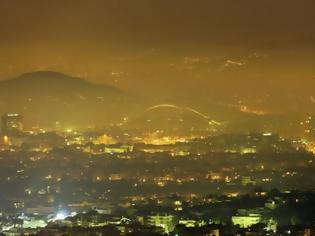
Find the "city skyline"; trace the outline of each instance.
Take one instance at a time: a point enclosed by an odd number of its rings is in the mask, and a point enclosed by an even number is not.
[[[37,236],[71,235],[76,236],[100,235],[111,236],[311,236],[315,234],[315,0],[87,0],[0,0],[0,236],[32,235]]]

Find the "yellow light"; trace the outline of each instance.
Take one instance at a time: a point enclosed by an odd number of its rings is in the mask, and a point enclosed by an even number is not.
[[[9,137],[8,136],[4,136],[3,139],[5,145],[9,144]]]

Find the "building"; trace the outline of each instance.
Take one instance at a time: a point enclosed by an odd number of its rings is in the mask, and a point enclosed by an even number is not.
[[[249,214],[247,215],[240,215],[232,216],[232,221],[233,225],[239,225],[240,228],[247,228],[253,225],[260,223],[261,219],[261,215],[259,214]]]
[[[241,184],[244,186],[252,185],[256,185],[256,181],[253,180],[252,177],[248,176],[242,176],[241,179]]]
[[[110,154],[121,154],[131,152],[133,151],[133,146],[127,145],[109,145],[105,147],[104,152]]]
[[[4,134],[6,134],[14,132],[22,132],[23,130],[23,119],[22,115],[15,113],[7,113],[2,116],[1,125],[1,129]]]
[[[170,215],[156,215],[152,216],[148,216],[147,223],[152,226],[159,227],[163,228],[166,234],[167,233],[172,232],[177,224],[178,224],[178,220],[176,216]]]

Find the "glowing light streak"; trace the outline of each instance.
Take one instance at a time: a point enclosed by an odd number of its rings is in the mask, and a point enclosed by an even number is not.
[[[182,107],[172,104],[161,104],[150,107],[145,111],[148,112],[156,109],[163,108],[168,108],[180,110],[188,111],[194,114],[195,114],[203,119],[207,120],[208,121],[210,125],[218,125],[218,126],[222,125],[222,123],[214,120],[210,120],[210,117],[197,110],[190,107],[184,106],[186,107]]]

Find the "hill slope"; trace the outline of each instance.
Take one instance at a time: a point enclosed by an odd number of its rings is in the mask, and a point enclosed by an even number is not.
[[[127,102],[131,102],[132,98],[117,88],[111,86],[92,83],[83,79],[70,76],[61,73],[49,71],[40,71],[31,73],[23,74],[15,78],[8,80],[0,81],[0,112],[18,112],[23,114],[25,119],[37,124],[51,126],[57,121],[69,125],[87,125],[92,124],[106,125],[107,122],[112,122],[120,119],[122,115],[122,111],[128,109]]]

